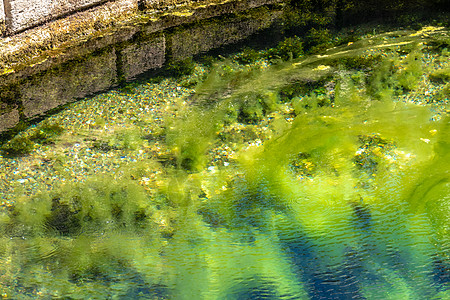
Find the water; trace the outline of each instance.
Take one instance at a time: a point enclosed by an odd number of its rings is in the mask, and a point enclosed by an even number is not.
[[[50,117],[48,123],[69,119],[62,127],[79,126],[77,130],[50,136],[49,124],[37,125],[27,136],[34,144],[31,157],[45,154],[49,171],[37,171],[48,177],[34,184],[25,177],[11,177],[0,217],[0,278],[2,297],[13,299],[403,299],[448,299],[450,295],[450,235],[449,119],[443,84],[430,83],[428,73],[448,67],[439,63],[446,53],[410,45],[417,41],[409,32],[396,33],[392,44],[402,44],[391,49],[382,42],[389,34],[332,49],[319,56],[313,55],[271,64],[263,59],[249,65],[239,65],[231,58],[219,61],[203,76],[184,77],[184,87],[177,81],[132,84],[126,92],[113,91],[79,103],[58,115]],[[29,155],[7,158],[1,159],[18,173],[32,162]],[[355,69],[339,59],[356,57],[361,65],[376,56],[373,66]],[[87,107],[94,110],[101,106],[102,118],[81,122],[83,109],[89,114]],[[36,140],[33,130],[49,134]],[[54,177],[50,186],[44,183]],[[114,103],[120,103],[120,113]]]

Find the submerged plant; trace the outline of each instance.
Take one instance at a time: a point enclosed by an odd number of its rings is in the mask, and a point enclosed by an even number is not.
[[[450,67],[445,68],[441,69],[440,69],[433,72],[429,75],[430,80],[433,81],[440,83],[444,83],[450,81]]]
[[[11,157],[24,156],[30,154],[35,148],[36,144],[46,145],[54,143],[55,139],[64,132],[64,128],[58,124],[47,121],[43,121],[37,126],[31,134],[25,135],[18,135],[8,142],[0,146],[0,151],[4,156]]]
[[[64,132],[64,128],[59,125],[59,124],[47,122],[43,122],[38,126],[36,131],[30,136],[30,140],[40,144],[48,144],[52,143],[55,138],[60,135]]]
[[[20,137],[20,136],[14,138],[10,141],[2,145],[0,149],[2,154],[2,155],[11,157],[27,155],[34,149],[34,145],[36,145],[27,137]]]
[[[418,80],[419,82],[420,77],[423,73],[421,58],[421,52],[418,50],[414,50],[410,53],[409,53],[405,59],[404,65],[404,69],[400,73],[398,79],[399,84],[403,89],[408,90],[412,90],[416,87]]]
[[[175,77],[179,77],[187,75],[191,75],[194,71],[195,70],[195,66],[193,61],[192,58],[188,58],[183,60],[171,61],[166,67],[169,73]]]
[[[306,36],[306,49],[311,53],[316,53],[322,51],[326,49],[331,45],[332,41],[332,37],[331,33],[329,29],[321,28],[311,28]]]
[[[269,59],[280,58],[284,61],[287,61],[301,57],[304,53],[303,48],[303,43],[301,38],[295,36],[293,37],[287,38],[279,43],[275,48],[270,49],[267,53]]]

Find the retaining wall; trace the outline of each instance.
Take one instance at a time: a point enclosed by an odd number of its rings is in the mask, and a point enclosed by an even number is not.
[[[225,1],[220,3],[198,2],[163,10],[151,8],[162,4],[155,1],[143,1],[120,0],[104,2],[99,6],[93,7],[11,36],[0,39],[0,133],[41,116],[50,110],[67,103],[114,86],[123,81],[133,79],[138,75],[149,70],[160,68],[169,60],[178,60],[241,40],[271,25],[281,18],[283,6],[276,0]],[[76,7],[70,3],[76,2],[78,6],[101,1],[57,1],[65,4],[65,8]]]

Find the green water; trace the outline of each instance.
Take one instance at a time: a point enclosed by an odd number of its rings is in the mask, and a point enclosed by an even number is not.
[[[233,57],[220,60],[195,80],[189,77],[180,79],[193,86],[192,91],[178,100],[176,119],[169,112],[163,121],[162,132],[154,133],[152,138],[161,140],[167,152],[163,156],[142,158],[106,173],[98,173],[78,182],[68,182],[33,195],[18,191],[11,206],[0,215],[0,278],[2,297],[13,299],[298,299],[450,299],[450,176],[450,147],[447,78],[439,73],[448,72],[448,50],[420,44],[449,34],[444,29],[429,29],[425,35],[400,32],[370,37],[326,51],[320,55],[306,55],[244,65]],[[97,148],[105,152],[123,151],[129,155],[144,148],[142,140],[144,129],[137,125],[131,129],[121,129],[104,139]],[[155,173],[158,181],[148,188],[139,178],[148,178]],[[140,101],[132,88],[126,95],[133,101]],[[133,87],[138,91],[148,83]],[[220,150],[228,153],[217,158]]]

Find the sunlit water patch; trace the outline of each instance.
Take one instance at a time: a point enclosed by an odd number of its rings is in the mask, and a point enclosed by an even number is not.
[[[261,53],[258,61],[244,65],[239,62],[244,54],[217,61],[208,71],[199,64],[195,76],[136,84],[77,103],[18,136],[3,147],[2,165],[12,172],[2,176],[3,200],[0,218],[0,278],[2,297],[13,299],[57,298],[72,299],[443,299],[450,298],[450,204],[448,95],[445,91],[448,53],[418,44],[421,33],[398,32],[373,37],[329,50],[319,55],[288,57],[269,61]],[[443,28],[432,31],[443,34]]]

